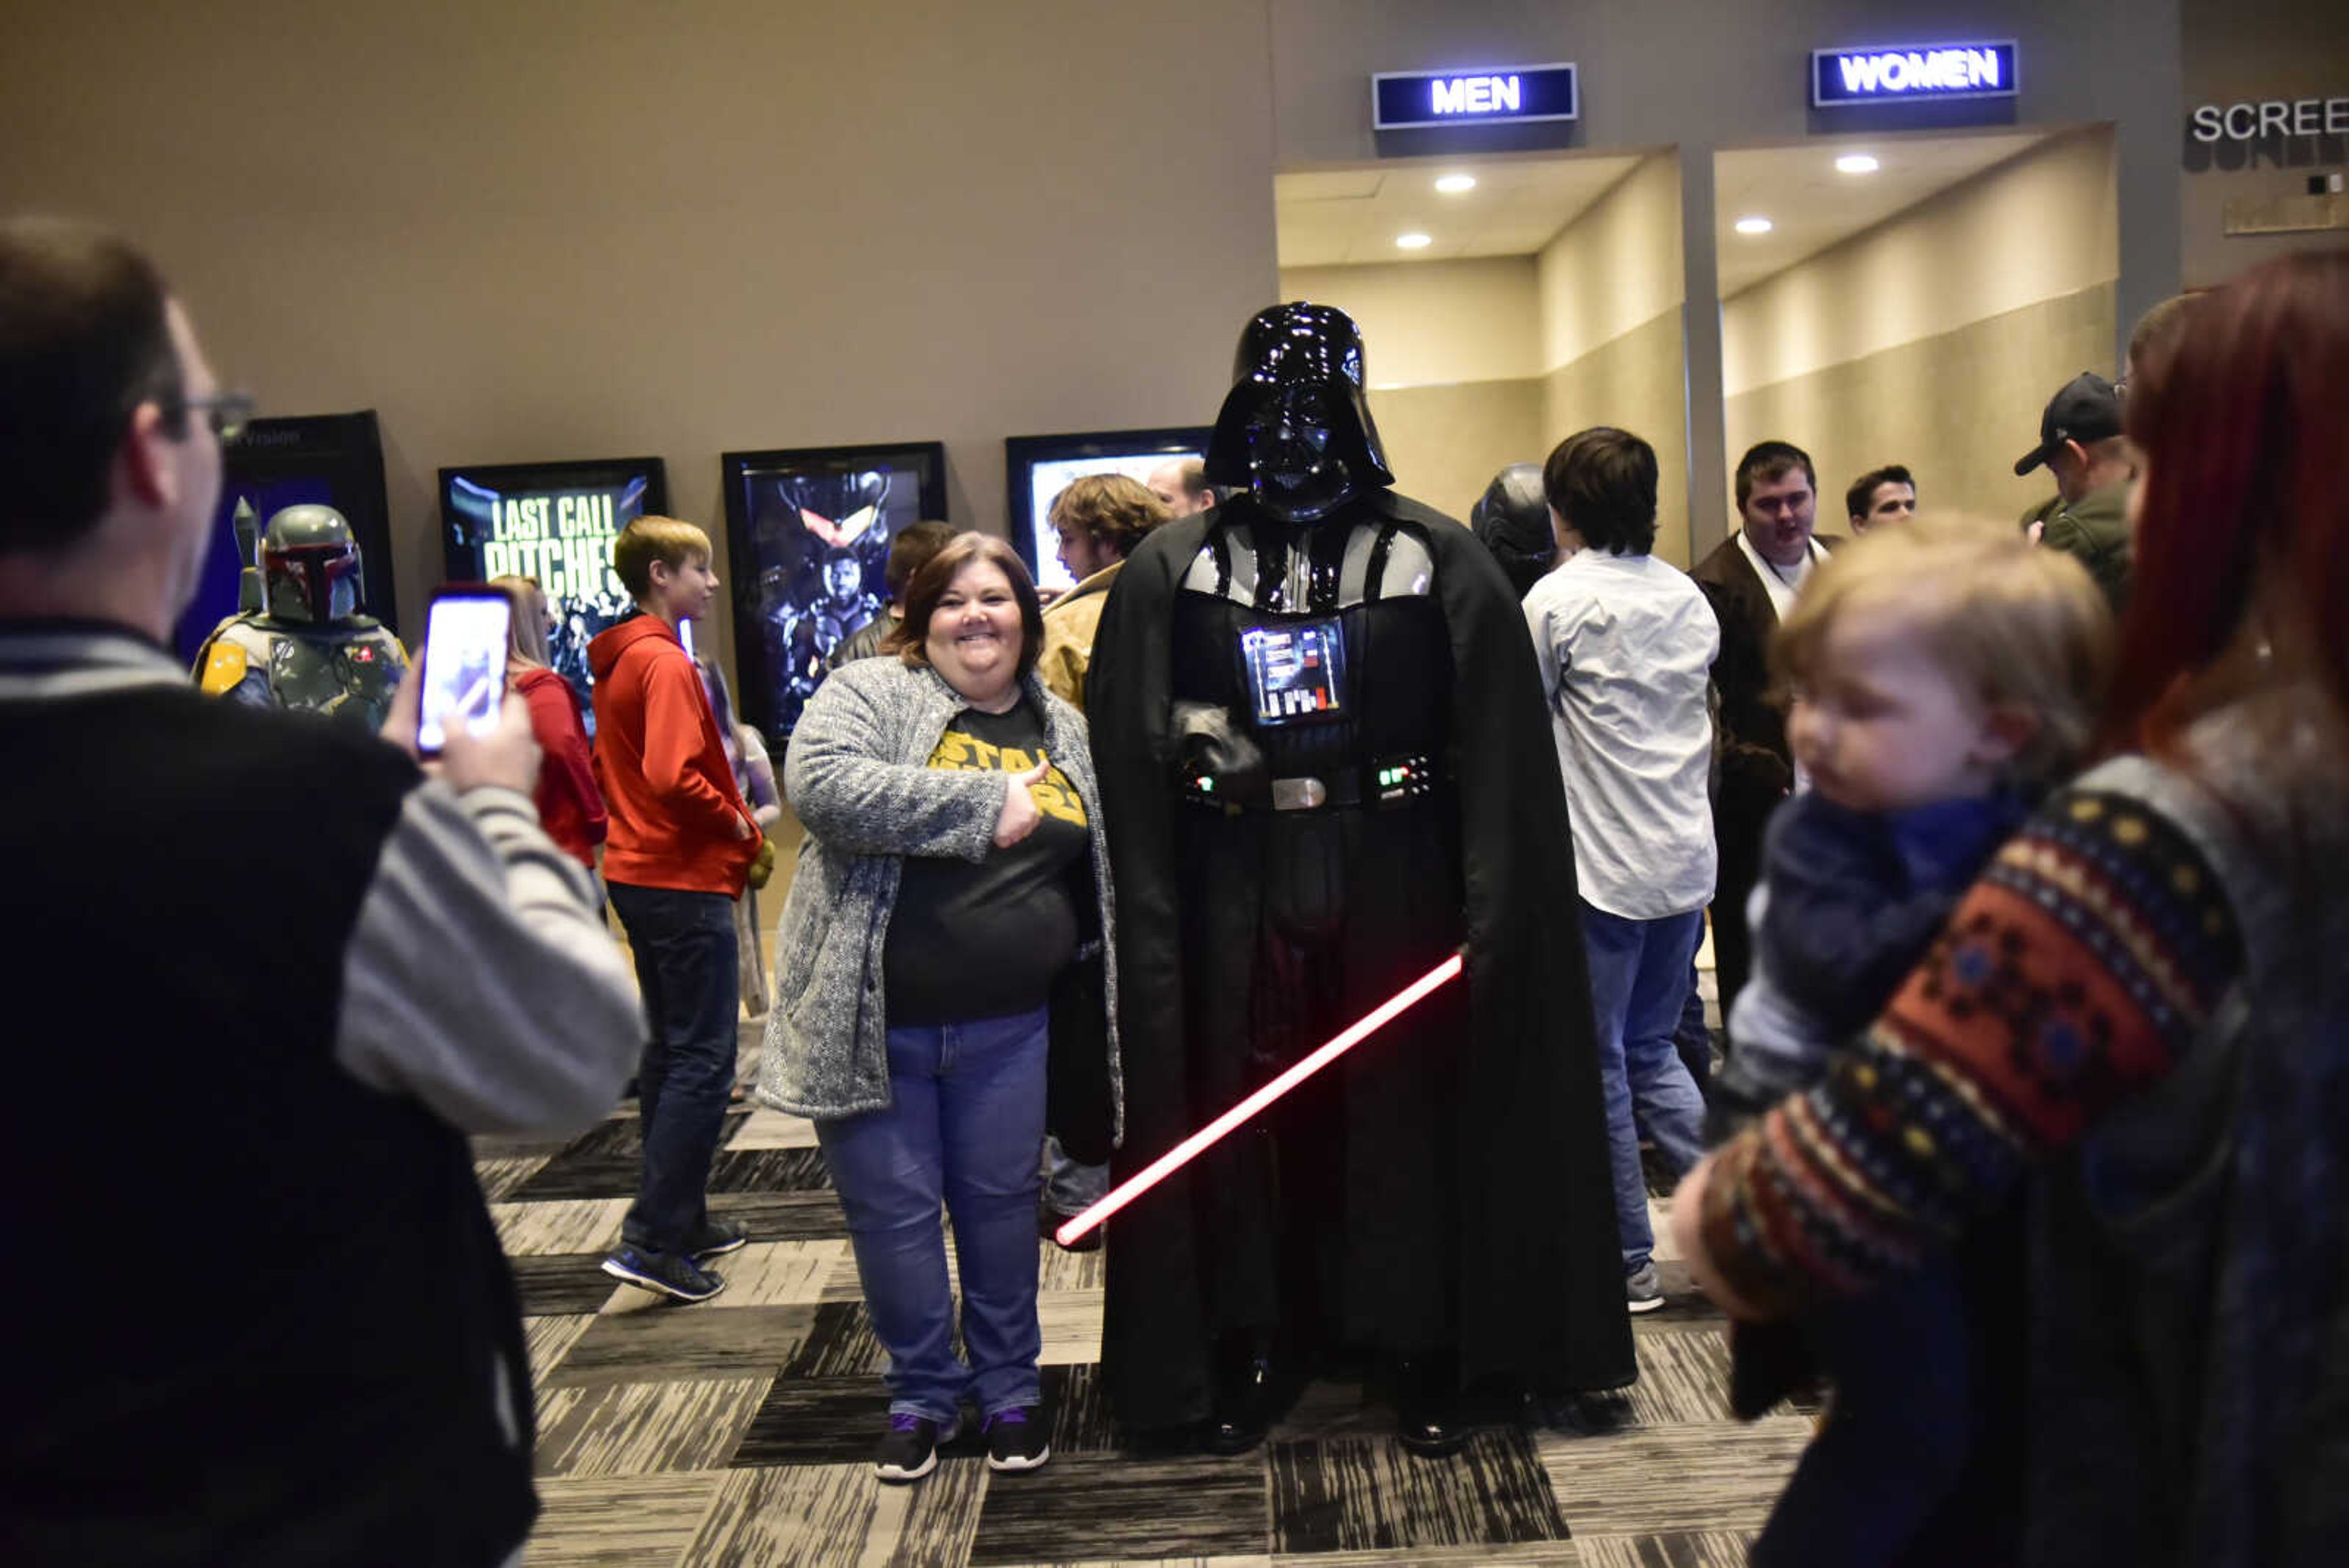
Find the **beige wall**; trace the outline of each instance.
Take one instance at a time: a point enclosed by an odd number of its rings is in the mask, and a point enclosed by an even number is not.
[[[1683,567],[1690,563],[1686,346],[1684,328],[1682,197],[1677,157],[1665,153],[1649,156],[1545,247],[1537,259],[1544,356],[1541,454],[1574,431],[1602,423],[1628,429],[1654,446],[1659,461],[1658,556]]]
[[[1545,370],[1564,366],[1682,304],[1684,295],[1678,159],[1671,153],[1647,156],[1548,244],[1537,258]]]
[[[944,439],[955,519],[1001,530],[1003,438],[1038,431],[1206,423],[1218,404],[1239,327],[1273,293],[1272,128],[1264,0],[880,1],[854,6],[544,0],[347,6],[284,0],[174,7],[91,0],[11,16],[0,68],[0,210],[71,210],[119,224],[148,244],[178,284],[222,374],[278,412],[381,411],[400,584],[409,630],[440,572],[431,490],[438,465],[655,452],[667,459],[674,510],[721,531],[718,456],[724,449]],[[1214,213],[1211,243],[1177,223],[1177,213]],[[1166,59],[1217,61],[1170,86]]]
[[[2183,0],[2181,11],[2185,97],[2179,114],[2180,126],[2199,105],[2349,97],[2349,6],[2339,0]],[[2225,210],[2230,201],[2251,202],[2304,194],[2307,175],[2349,168],[2349,137],[2338,135],[2202,143],[2181,132],[2182,285],[2189,288],[2214,286],[2265,258],[2303,249],[2349,245],[2349,229],[2230,237],[2225,232]]]
[[[1616,423],[1641,434],[1658,449],[1660,471],[1658,555],[1688,565],[1686,410],[1679,181],[1673,155],[1648,156],[1534,256],[1292,269],[1280,273],[1283,297],[1307,297],[1348,310],[1364,329],[1372,407],[1402,489],[1463,518],[1499,469],[1514,462],[1540,462],[1564,435],[1595,423]]]
[[[2044,474],[2018,480],[2011,463],[2035,441],[2039,415],[2051,393],[2082,369],[2114,373],[2117,255],[2111,134],[2095,127],[2046,142],[1742,293],[1723,306],[1729,459],[1763,438],[1788,439],[1810,451],[1819,470],[1822,526],[1841,531],[1841,492],[1857,473],[1888,462],[1903,462],[1918,474],[1921,504],[2013,515],[2050,490]]]
[[[1843,493],[1857,475],[1889,462],[1904,462],[1918,477],[1920,507],[2010,518],[2054,492],[2044,470],[2018,480],[2011,465],[2036,442],[2040,411],[2055,389],[2083,369],[2110,359],[2115,306],[2113,285],[2107,282],[1747,392],[1727,405],[1732,458],[1765,438],[1789,439],[1809,451],[1819,472],[1819,527],[1847,534]]]
[[[1513,257],[1282,269],[1281,297],[1332,305],[1350,313],[1363,331],[1371,406],[1401,490],[1463,521],[1495,473],[1509,463],[1540,459],[1542,385],[1539,379],[1540,322],[1534,258]]]
[[[1379,389],[1526,379],[1539,374],[1540,318],[1534,258],[1522,255],[1449,261],[1289,268],[1279,271],[1280,296],[1331,305],[1347,311],[1362,329],[1369,384]]]

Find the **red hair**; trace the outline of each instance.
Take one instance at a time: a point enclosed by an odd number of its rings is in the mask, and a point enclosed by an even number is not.
[[[2129,435],[2144,452],[2134,578],[2104,738],[2109,750],[2158,749],[2220,698],[2211,667],[2242,630],[2256,592],[2278,613],[2277,676],[2318,679],[2339,713],[2349,714],[2349,640],[2338,632],[2342,607],[2349,604],[2349,449],[2341,424],[2349,402],[2349,249],[2295,254],[2263,265],[2199,301],[2179,332],[2129,386],[2126,415]]]

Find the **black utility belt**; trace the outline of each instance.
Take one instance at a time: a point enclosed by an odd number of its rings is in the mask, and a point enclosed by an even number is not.
[[[1423,753],[1396,753],[1372,759],[1368,763],[1325,770],[1318,774],[1273,777],[1268,785],[1237,792],[1211,774],[1194,771],[1182,779],[1184,797],[1190,804],[1235,815],[1250,812],[1321,811],[1361,808],[1387,809],[1415,805],[1433,797],[1442,778],[1433,758]]]

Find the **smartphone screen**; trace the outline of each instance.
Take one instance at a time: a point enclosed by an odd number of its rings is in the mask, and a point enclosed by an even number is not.
[[[437,595],[429,607],[423,659],[418,748],[424,754],[439,753],[451,726],[460,725],[477,737],[492,732],[498,722],[509,650],[511,602],[501,593],[459,591]]]

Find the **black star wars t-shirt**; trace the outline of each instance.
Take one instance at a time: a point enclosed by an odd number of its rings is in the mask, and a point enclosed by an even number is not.
[[[1009,848],[994,846],[980,863],[939,857],[906,857],[885,946],[885,1007],[890,1025],[932,1025],[1021,1013],[1044,1005],[1051,980],[1073,957],[1080,939],[1076,897],[1090,896],[1086,860],[1090,839],[1085,807],[1066,776],[1055,766],[1030,791],[1043,817],[1030,836]],[[1041,719],[1026,699],[999,716],[966,709],[952,721],[926,764],[931,768],[1019,774],[1034,768],[1046,739]]]

